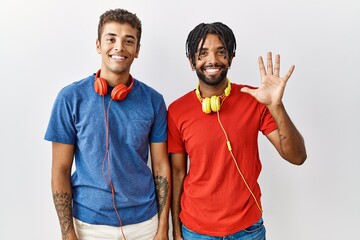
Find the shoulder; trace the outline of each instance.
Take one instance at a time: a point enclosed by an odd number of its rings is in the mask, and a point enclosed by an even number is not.
[[[183,106],[189,102],[190,101],[194,100],[196,97],[196,96],[193,90],[192,90],[175,100],[169,105],[169,112],[171,108],[172,109],[177,108]]]
[[[139,89],[140,90],[146,91],[152,93],[150,94],[161,95],[159,92],[152,87],[143,82],[139,80],[134,78],[134,87]]]
[[[163,98],[162,94],[158,91],[156,90],[152,87],[139,80],[134,78],[134,91],[138,93],[135,94],[142,94],[139,96],[147,96],[153,98],[158,98],[162,99]]]
[[[174,101],[169,105],[168,110],[168,114],[169,118],[171,118],[175,119],[184,117],[189,116],[193,116],[197,111],[197,110],[201,108],[201,105],[198,100],[194,91],[190,91],[184,95]]]
[[[83,92],[88,90],[88,88],[93,88],[94,77],[93,73],[92,75],[77,81],[72,82],[74,83],[69,84],[61,89],[59,93],[60,96],[68,97],[79,94],[83,94],[85,93]]]

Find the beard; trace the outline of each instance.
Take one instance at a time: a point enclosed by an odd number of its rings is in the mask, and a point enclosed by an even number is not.
[[[224,66],[222,66],[222,69],[220,75],[215,76],[210,78],[205,76],[203,68],[199,69],[196,69],[196,73],[199,79],[200,80],[204,83],[211,86],[215,86],[219,84],[225,79],[226,79],[227,74],[228,70],[229,69]]]

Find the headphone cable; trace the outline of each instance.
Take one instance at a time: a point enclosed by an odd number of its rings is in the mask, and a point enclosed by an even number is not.
[[[221,128],[224,133],[226,139],[226,143],[229,151],[235,164],[236,168],[240,175],[247,188],[252,196],[257,206],[261,213],[263,212],[256,198],[248,184],[239,167],[235,157],[232,151],[232,147],[230,141],[224,128],[221,122],[220,117],[220,111],[217,111],[217,118]],[[222,103],[223,103],[225,99],[223,99]]]
[[[105,142],[106,149],[105,152],[105,156],[103,160],[102,167],[102,173],[104,178],[109,185],[111,189],[112,193],[112,199],[113,207],[117,216],[118,220],[119,220],[121,233],[124,239],[125,240],[126,240],[126,238],[123,231],[123,226],[121,218],[119,214],[116,206],[115,191],[111,176],[110,168],[110,164],[109,143],[109,120],[108,116],[109,116],[110,105],[112,101],[112,99],[110,99],[107,109],[106,111],[105,109],[104,96],[102,96],[102,104],[104,112],[105,128],[106,141]],[[105,165],[107,159],[107,175],[106,177],[105,170]]]

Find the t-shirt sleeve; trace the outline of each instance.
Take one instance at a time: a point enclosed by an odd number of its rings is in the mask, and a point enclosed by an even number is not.
[[[183,142],[181,136],[180,132],[171,114],[171,110],[169,108],[168,117],[168,152],[171,153],[186,153],[185,147]]]
[[[155,104],[155,117],[153,125],[150,134],[150,142],[166,142],[167,140],[167,112],[165,103],[163,97],[161,96],[158,100],[157,104]]]
[[[76,131],[73,119],[73,116],[71,106],[61,92],[60,92],[57,97],[54,103],[50,117],[49,123],[46,131],[44,139],[49,141],[62,143],[67,144],[75,144],[76,135]]]

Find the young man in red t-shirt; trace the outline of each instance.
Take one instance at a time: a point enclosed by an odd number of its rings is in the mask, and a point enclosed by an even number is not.
[[[172,167],[173,183],[172,210],[174,239],[219,239],[219,237],[232,237],[232,239],[265,239],[265,231],[262,218],[261,191],[257,181],[261,170],[257,141],[259,132],[265,135],[278,151],[281,157],[293,164],[300,165],[307,159],[304,140],[286,113],[282,100],[285,86],[294,69],[292,65],[284,77],[280,77],[280,56],[276,55],[274,67],[271,52],[267,55],[267,68],[259,56],[259,65],[261,77],[261,85],[257,88],[231,83],[227,77],[227,72],[235,55],[236,45],[235,37],[231,29],[223,23],[217,22],[209,24],[200,24],[191,31],[186,42],[187,56],[193,69],[197,74],[199,80],[196,88],[175,101],[168,108],[168,145]],[[189,158],[189,168],[186,166]]]

